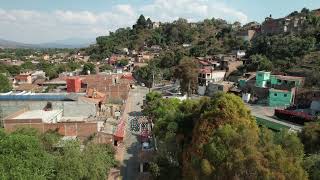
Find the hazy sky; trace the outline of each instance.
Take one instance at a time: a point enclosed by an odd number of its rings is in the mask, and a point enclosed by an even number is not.
[[[320,8],[320,0],[0,0],[0,38],[10,40],[28,43],[39,43],[71,38],[82,38],[86,39],[90,38],[94,39],[96,36],[108,34],[109,31],[113,31],[118,28],[132,26],[141,13],[155,21],[172,21],[180,17],[193,21],[197,21],[206,18],[223,18],[230,22],[237,21],[244,23],[252,21],[256,21],[260,22],[271,13],[275,17],[281,17],[286,15],[295,10],[299,11],[304,7],[311,9],[316,9]]]

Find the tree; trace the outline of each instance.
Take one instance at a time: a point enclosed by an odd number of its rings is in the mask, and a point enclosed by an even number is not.
[[[111,65],[107,64],[105,65],[103,65],[99,67],[99,71],[101,72],[109,70],[112,70],[113,68]]]
[[[12,86],[8,78],[2,74],[0,74],[0,92],[8,92],[12,90]]]
[[[14,76],[20,73],[21,69],[21,67],[19,66],[14,65],[12,66],[8,66],[7,69],[12,76]]]
[[[85,63],[82,70],[82,74],[87,74],[91,73],[94,74],[95,72],[95,65],[91,63]]]
[[[258,54],[256,54],[251,56],[250,57],[251,61],[252,61],[248,68],[249,68],[249,71],[256,70],[267,71],[271,71],[273,68],[273,66],[271,62],[266,56]]]
[[[319,179],[320,175],[320,154],[316,153],[317,154],[312,154],[307,156],[304,161],[304,167],[308,173],[309,175],[309,179],[314,180],[315,180]]]
[[[136,26],[138,28],[146,28],[147,26],[147,22],[144,16],[142,15],[140,15],[137,21]]]
[[[296,135],[283,132],[278,139],[274,139],[271,131],[264,129],[260,132],[249,111],[242,102],[240,98],[230,94],[219,94],[209,101],[202,107],[204,112],[199,118],[194,127],[192,138],[188,148],[184,148],[183,165],[183,173],[185,179],[285,179],[307,179],[306,172],[302,169],[303,150],[302,145]],[[292,152],[292,148],[297,149],[297,152]]]
[[[129,61],[130,60],[125,59],[121,59],[121,60],[117,62],[117,65],[121,67],[123,67],[127,65],[128,65]]]
[[[70,62],[67,63],[67,67],[72,71],[76,71],[75,70],[81,67],[81,65],[79,63],[70,61]]]
[[[197,89],[198,71],[197,63],[193,60],[187,57],[184,57],[180,62],[180,64],[176,67],[175,72],[175,77],[180,80],[180,87],[182,91],[182,92],[187,93],[188,96],[190,96],[192,92],[193,92]]]
[[[320,152],[320,123],[318,122],[313,122],[306,124],[302,131],[300,135],[301,140],[304,145],[304,146],[306,153],[316,153]]]
[[[81,179],[87,174],[87,170],[83,160],[81,151],[80,150],[80,143],[75,141],[66,141],[63,145],[61,154],[58,156],[56,168],[57,173],[56,178],[59,179]]]
[[[6,135],[3,137],[1,137],[0,144],[0,179],[45,179],[54,177],[54,161],[53,156],[45,151],[42,145],[40,140],[35,136],[26,134],[18,133]]]
[[[146,22],[146,26],[149,28],[152,28],[153,24],[153,23],[149,17]]]
[[[61,140],[61,136],[55,131],[50,131],[43,134],[39,133],[36,129],[23,128],[9,134],[7,134],[0,129],[0,179],[65,179],[105,179],[111,167],[117,166],[114,156],[114,151],[112,147],[108,145],[100,145],[89,142],[81,147],[80,141],[74,140]]]
[[[36,68],[36,67],[31,61],[27,61],[25,62],[21,65],[22,70],[23,69],[30,70],[35,70]]]
[[[118,163],[115,161],[114,156],[114,149],[110,146],[109,145],[97,144],[96,144],[91,143],[87,144],[83,152],[82,151],[83,156],[83,160],[87,170],[87,174],[84,177],[84,179],[105,179],[111,168],[117,166]]]
[[[309,9],[304,7],[301,11],[301,13],[305,14],[305,15],[310,13],[310,10]]]

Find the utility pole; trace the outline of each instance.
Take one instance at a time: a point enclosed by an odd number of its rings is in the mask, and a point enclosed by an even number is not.
[[[152,71],[152,81],[150,86],[149,87],[149,94],[151,91],[151,89],[154,85],[154,71]]]
[[[4,120],[3,117],[4,119],[2,107],[0,105],[0,128],[4,127]]]
[[[190,91],[191,85],[190,79],[189,78],[188,85],[188,90],[187,97],[189,100],[190,95]]]
[[[152,89],[154,85],[154,71],[152,71]]]

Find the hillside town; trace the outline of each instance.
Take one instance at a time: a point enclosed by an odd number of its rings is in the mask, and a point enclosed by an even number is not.
[[[5,133],[12,134],[24,128],[34,129],[41,133],[54,132],[61,136],[53,148],[64,146],[61,142],[75,140],[85,147],[88,141],[97,144],[110,146],[114,152],[114,158],[118,164],[108,168],[107,179],[163,179],[170,175],[170,179],[260,179],[269,173],[271,179],[319,179],[319,169],[303,169],[299,158],[292,154],[286,152],[286,146],[294,147],[297,140],[303,146],[298,138],[308,133],[305,128],[311,123],[318,122],[320,113],[320,85],[318,78],[320,55],[320,9],[309,10],[305,8],[300,12],[296,11],[285,17],[275,19],[269,14],[262,23],[252,22],[242,25],[238,23],[229,24],[219,19],[206,20],[198,23],[190,23],[180,19],[172,23],[153,22],[141,15],[132,30],[136,29],[137,41],[114,43],[127,32],[119,30],[108,36],[98,37],[96,43],[86,48],[76,49],[14,49],[0,48],[0,125]],[[240,172],[232,174],[223,162],[233,163],[236,154],[245,157],[255,156],[249,153],[257,145],[262,158],[275,160],[282,154],[285,160],[274,167],[265,166],[267,173],[260,169],[256,170],[251,163],[259,164],[255,157],[230,165],[232,169],[241,165],[252,169],[252,175]],[[170,32],[168,36],[174,36],[172,28],[181,28],[194,33],[198,28],[208,28],[199,32],[210,32],[209,37],[197,35],[198,42],[189,39],[167,41],[149,38],[148,33]],[[242,129],[253,129],[243,136],[253,136],[258,143],[251,145],[238,134],[239,139],[229,139]],[[223,145],[212,144],[225,141],[235,147],[237,153],[229,152],[230,158],[221,159],[228,153],[221,150]],[[274,139],[284,132],[290,132],[283,137],[295,139],[282,146],[279,139]],[[275,172],[278,166],[299,166],[302,170],[283,170]],[[270,132],[276,135],[266,135],[270,142],[260,142],[259,137]],[[310,39],[298,34],[314,32],[319,33]],[[316,29],[309,28],[315,18],[318,22]],[[270,146],[268,150],[259,148],[264,143]],[[320,138],[318,131],[315,138],[314,143],[318,143]],[[280,148],[279,152],[272,152],[273,147]],[[310,154],[302,152],[301,159]],[[211,132],[215,132],[219,140],[214,138]],[[290,48],[288,42],[298,46]],[[230,126],[242,122],[234,129]],[[233,145],[237,141],[246,145]],[[304,144],[305,148],[315,146],[309,144]],[[202,139],[195,138],[194,133],[198,134]],[[229,123],[227,129],[223,129],[225,123]],[[225,172],[214,172],[225,168]],[[311,154],[317,152],[304,150]],[[281,38],[286,39],[282,45]],[[220,119],[230,119],[224,122]],[[247,125],[253,122],[257,125]]]

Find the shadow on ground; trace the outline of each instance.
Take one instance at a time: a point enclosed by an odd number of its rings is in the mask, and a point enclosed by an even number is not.
[[[123,180],[135,180],[137,177],[139,173],[139,157],[140,145],[139,136],[134,134],[130,134],[131,138],[127,140],[135,141],[136,142],[132,142],[130,146],[126,148],[125,152],[124,153],[124,158],[122,166],[121,164],[120,173],[121,175]]]

